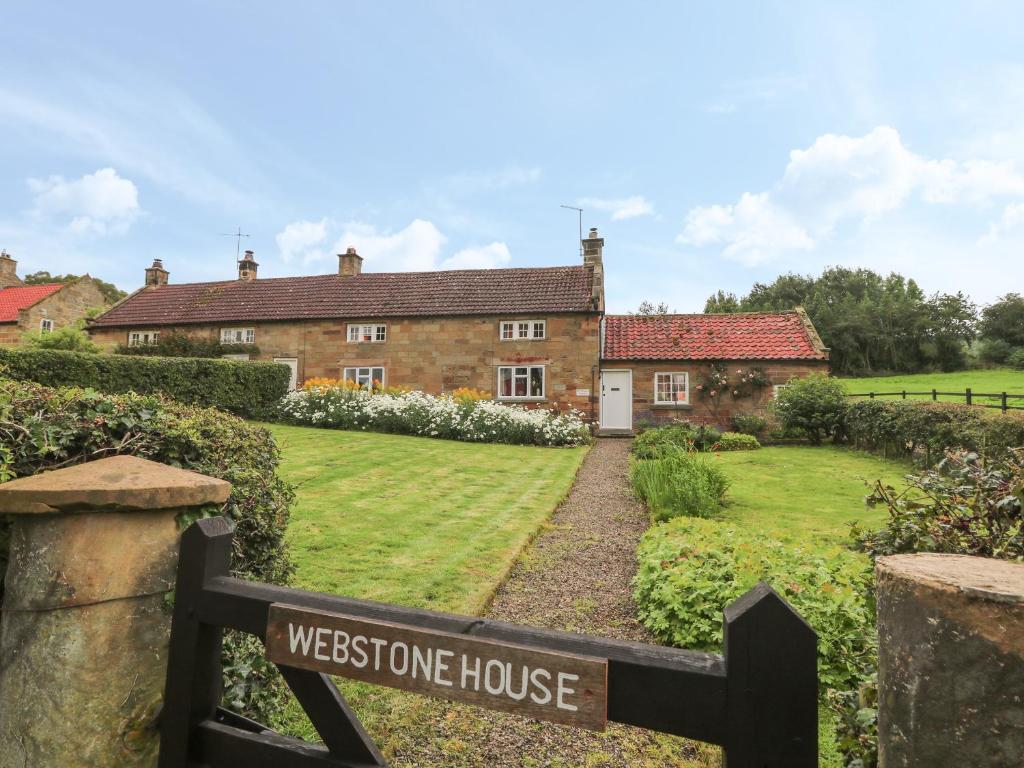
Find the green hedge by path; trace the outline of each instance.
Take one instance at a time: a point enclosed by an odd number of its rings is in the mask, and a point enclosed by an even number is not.
[[[48,386],[74,386],[91,388],[107,393],[163,394],[182,403],[213,407],[247,418],[267,418],[275,413],[277,404],[288,390],[290,372],[287,366],[278,363],[192,358],[147,357],[83,353],[59,350],[0,349],[0,368],[11,378],[39,383]]]

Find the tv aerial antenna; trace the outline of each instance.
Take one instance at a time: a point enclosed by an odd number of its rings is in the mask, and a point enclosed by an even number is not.
[[[578,207],[563,204],[559,207],[571,210],[578,212],[579,232],[580,255],[583,256],[582,219],[583,209]]]
[[[251,234],[243,233],[239,225],[237,233],[217,233],[221,236],[228,236],[236,238],[236,261],[240,260],[240,242],[243,237],[248,238]]]

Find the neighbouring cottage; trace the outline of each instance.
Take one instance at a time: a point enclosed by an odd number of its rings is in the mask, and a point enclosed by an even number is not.
[[[17,275],[17,263],[7,252],[0,252],[0,346],[9,347],[18,346],[26,333],[49,333],[60,328],[72,326],[85,318],[89,311],[106,306],[107,301],[93,278],[85,275],[70,282],[33,285],[25,285]]]
[[[608,432],[632,429],[636,424],[684,416],[725,422],[735,411],[763,408],[772,387],[813,370],[827,370],[828,355],[805,315],[799,312],[753,315],[636,317],[605,315],[603,240],[593,228],[583,242],[583,264],[555,267],[388,273],[363,273],[361,256],[352,248],[339,255],[337,274],[261,279],[252,250],[239,260],[237,280],[173,285],[160,259],[145,270],[145,285],[90,323],[91,337],[104,348],[157,343],[161,334],[178,333],[253,346],[253,353],[231,356],[283,362],[292,369],[292,387],[314,377],[342,378],[364,385],[401,386],[437,394],[467,387],[491,392],[497,401],[578,409]],[[755,397],[704,403],[692,390],[713,360],[731,367],[760,365],[771,383]]]
[[[763,413],[775,391],[793,377],[802,377],[814,372],[828,372],[828,352],[803,309],[784,312],[637,316],[608,315],[604,323],[601,372],[601,428],[607,430],[628,430],[639,424],[658,424],[678,418],[727,426],[736,413]]]

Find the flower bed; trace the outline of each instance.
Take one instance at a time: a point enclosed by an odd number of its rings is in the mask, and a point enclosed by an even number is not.
[[[338,429],[365,430],[477,442],[555,446],[576,446],[590,441],[590,431],[582,413],[572,410],[563,412],[498,403],[467,396],[440,395],[436,396],[417,391],[406,392],[394,391],[374,392],[346,386],[313,386],[286,395],[280,402],[279,411],[282,421],[294,424]]]

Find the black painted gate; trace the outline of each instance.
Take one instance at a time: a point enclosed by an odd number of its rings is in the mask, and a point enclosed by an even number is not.
[[[195,522],[183,535],[176,591],[164,707],[161,717],[160,768],[350,767],[387,765],[328,675],[279,665],[279,669],[323,741],[323,747],[279,735],[261,725],[221,708],[221,643],[223,628],[238,630],[265,639],[270,605],[277,603],[475,637],[532,648],[608,659],[608,720],[724,746],[728,768],[812,768],[817,765],[817,702],[816,635],[803,619],[767,585],[759,585],[724,609],[724,656],[552,631],[291,589],[237,579],[229,575],[233,528],[227,520],[217,517]]]

